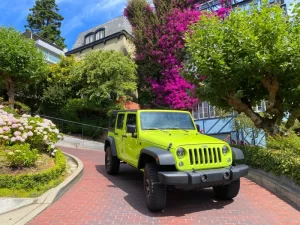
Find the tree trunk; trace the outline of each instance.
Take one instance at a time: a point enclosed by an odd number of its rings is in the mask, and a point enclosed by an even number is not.
[[[14,83],[11,78],[7,78],[6,81],[6,85],[7,93],[9,100],[9,107],[14,108],[14,104],[15,92],[15,87]]]
[[[259,129],[263,129],[268,135],[273,136],[279,134],[280,131],[277,125],[276,126],[276,121],[262,117],[257,113],[255,113],[252,109],[250,104],[250,106],[247,104],[241,101],[242,100],[234,96],[229,96],[231,97],[227,97],[226,100],[230,106],[232,106],[238,113],[242,113],[242,112],[252,120],[255,126]]]

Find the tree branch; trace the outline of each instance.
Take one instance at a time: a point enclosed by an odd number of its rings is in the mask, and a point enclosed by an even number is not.
[[[300,118],[300,108],[293,110],[291,113],[285,126],[287,129],[291,128],[295,123],[296,120],[299,116]]]
[[[273,108],[276,103],[276,98],[279,88],[279,81],[278,83],[277,79],[271,79],[273,80],[266,78],[268,77],[264,77],[261,81],[264,87],[268,90],[269,94],[269,98],[267,102],[266,111],[273,114],[274,112],[275,114],[279,113],[278,111],[273,109]]]
[[[242,101],[242,100],[238,98],[233,96],[229,96],[226,100],[230,106],[232,106],[239,114],[242,112],[244,113],[252,120],[254,124],[257,128],[261,128],[261,124],[263,123],[263,119],[259,114],[255,113],[249,105],[243,102]]]
[[[262,117],[257,113],[255,113],[252,109],[251,104],[250,106],[242,101],[242,100],[232,95],[231,95],[224,99],[228,102],[228,104],[231,106],[239,113],[243,112],[247,116],[252,120],[254,124],[257,128],[262,129],[266,132],[271,135],[274,135],[278,133],[279,131],[278,127],[270,119]]]

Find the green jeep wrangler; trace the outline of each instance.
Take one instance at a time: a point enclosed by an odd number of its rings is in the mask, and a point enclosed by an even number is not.
[[[240,188],[240,177],[245,176],[248,172],[248,165],[237,165],[236,162],[244,158],[242,151],[236,148],[231,148],[226,142],[199,133],[199,126],[195,126],[190,113],[185,111],[165,110],[138,110],[136,111],[113,111],[110,120],[108,136],[105,141],[105,162],[106,172],[111,175],[118,173],[120,165],[120,160],[144,172],[144,190],[147,208],[151,211],[155,211],[162,210],[166,204],[166,194],[167,188],[201,188],[212,187],[217,197],[221,199],[231,199],[237,196]]]

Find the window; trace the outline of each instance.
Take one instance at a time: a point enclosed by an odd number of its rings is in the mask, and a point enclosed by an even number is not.
[[[208,118],[208,108],[209,106],[207,102],[204,102],[200,104],[199,107],[200,118]]]
[[[123,129],[123,125],[125,114],[118,114],[117,125],[117,129]]]
[[[188,113],[168,112],[141,112],[140,115],[141,124],[141,128],[144,130],[154,130],[165,129],[174,130],[179,129],[194,130],[195,128],[190,116]]]
[[[265,101],[261,101],[260,103],[252,108],[255,112],[262,112],[266,111],[266,102]]]
[[[135,125],[136,127],[136,114],[128,114],[127,117],[126,125]]]
[[[86,37],[85,40],[85,44],[89,44],[89,43],[93,42],[93,35],[90,35]]]
[[[223,117],[232,115],[232,112],[226,112],[221,110],[216,107],[211,105],[207,102],[203,102],[201,103],[200,103],[192,109],[192,114],[194,119],[203,119],[208,118]]]
[[[109,127],[109,131],[113,131],[115,127],[115,123],[117,118],[117,114],[112,114],[111,119],[110,117]]]
[[[217,116],[216,113],[216,107],[215,106],[209,105],[209,110],[210,116],[208,117],[213,118]]]
[[[194,119],[199,119],[199,114],[198,116],[199,110],[198,111],[199,104],[197,104],[197,105],[193,107],[192,111],[192,115]]]
[[[96,32],[95,39],[96,41],[101,39],[104,38],[104,30],[100,30]]]
[[[60,56],[52,54],[49,54],[49,61],[53,62],[54,63],[58,63],[60,60]]]

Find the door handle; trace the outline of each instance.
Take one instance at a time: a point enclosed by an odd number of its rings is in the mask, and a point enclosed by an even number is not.
[[[127,138],[127,135],[123,134],[125,135],[122,135],[122,138]]]
[[[117,131],[116,133],[115,131],[114,135],[118,135]]]

